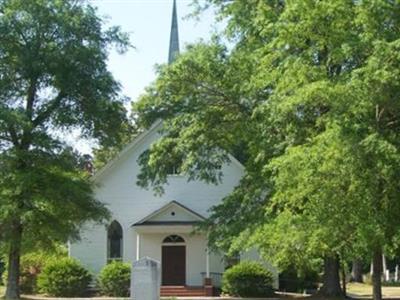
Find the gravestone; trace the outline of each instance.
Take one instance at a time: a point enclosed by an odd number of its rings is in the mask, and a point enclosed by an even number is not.
[[[144,257],[139,260],[134,262],[132,266],[131,285],[131,299],[140,300],[160,300],[161,271],[161,263],[148,257]]]
[[[386,282],[389,282],[390,280],[390,272],[387,268],[386,271],[384,275],[386,275],[384,277],[386,278],[384,278]]]

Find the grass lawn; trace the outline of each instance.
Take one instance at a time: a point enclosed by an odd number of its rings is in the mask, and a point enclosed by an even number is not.
[[[349,283],[347,286],[347,291],[349,294],[353,294],[357,296],[362,297],[370,298],[372,295],[372,286],[370,285],[358,283]],[[392,297],[396,296],[400,298],[400,287],[383,287],[382,290],[383,297]]]
[[[372,297],[372,286],[367,284],[353,283],[347,283],[347,292],[352,295],[359,297],[365,298],[367,299]],[[396,297],[400,298],[400,287],[383,287],[382,289],[383,297]],[[298,296],[290,295],[282,296],[278,297],[283,300],[294,300],[292,299],[301,300],[327,300],[317,296],[308,297],[304,297],[299,294]],[[5,291],[5,287],[0,285],[0,299],[4,295]],[[335,300],[334,298],[329,300]]]
[[[347,283],[347,290],[348,296],[356,298],[368,299],[372,299],[372,286],[367,284],[353,283]],[[330,298],[328,299],[317,294],[316,295],[308,296],[304,297],[303,295],[299,294],[292,294],[288,295],[281,295],[278,297],[282,300],[343,300],[343,298]],[[384,298],[393,298],[400,299],[400,287],[382,287],[382,293]]]

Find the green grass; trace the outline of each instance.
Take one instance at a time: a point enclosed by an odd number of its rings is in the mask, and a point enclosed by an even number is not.
[[[372,286],[367,284],[357,283],[349,283],[347,286],[347,292],[351,294],[354,294],[358,296],[365,297],[367,298],[372,296]],[[382,291],[383,297],[388,296],[392,297],[395,296],[399,296],[400,298],[400,287],[382,287]]]
[[[368,299],[372,299],[372,287],[370,284],[352,283],[347,283],[347,290],[348,296],[355,296],[359,298],[367,300]],[[303,295],[299,294],[291,294],[289,295],[281,295],[277,296],[282,300],[344,300],[344,298],[329,298],[323,297],[318,294],[313,295],[304,297]],[[400,298],[400,286],[395,287],[391,287],[383,286],[382,291],[383,297],[391,297]]]
[[[348,293],[356,295],[360,297],[371,298],[372,296],[372,286],[367,284],[355,283],[348,283],[347,286],[347,291]],[[383,296],[386,297],[400,296],[400,287],[383,287],[382,290]],[[282,296],[278,298],[285,299],[292,299],[294,298],[301,299],[303,298],[300,294],[298,297],[290,296]],[[316,296],[312,297],[308,297],[303,299],[312,300],[327,300],[325,299],[321,299],[321,297]],[[5,291],[5,287],[4,286],[0,286],[0,298],[4,296]],[[332,300],[334,299],[329,299]]]

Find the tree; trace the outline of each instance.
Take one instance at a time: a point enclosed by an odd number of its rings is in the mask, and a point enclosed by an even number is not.
[[[374,230],[362,232],[368,244],[368,248],[372,253],[374,267],[373,272],[373,289],[374,299],[381,299],[382,252],[385,247],[398,248],[398,230],[400,226],[399,218],[400,208],[398,199],[399,185],[399,177],[400,145],[398,141],[400,106],[397,100],[400,89],[398,82],[400,59],[399,53],[400,45],[400,39],[393,37],[376,43],[373,51],[363,67],[356,71],[348,88],[353,92],[349,95],[355,99],[357,106],[353,106],[350,111],[352,116],[357,115],[358,119],[352,125],[357,134],[362,150],[359,152],[363,155],[361,160],[363,173],[359,174],[364,194],[362,205],[368,208],[364,219],[366,223],[364,228],[371,228]],[[400,9],[399,4],[394,9],[398,15]]]
[[[362,260],[359,258],[355,258],[352,263],[351,278],[352,281],[360,283],[363,283],[363,267]]]
[[[237,56],[233,55],[229,56],[226,47],[216,40],[212,45],[201,43],[195,45],[186,53],[180,55],[180,59],[172,65],[159,67],[159,79],[148,88],[146,92],[138,102],[133,104],[133,111],[137,113],[136,123],[142,128],[146,128],[158,119],[164,120],[163,129],[167,134],[147,152],[143,153],[140,159],[143,165],[142,172],[139,182],[142,186],[151,185],[158,191],[162,191],[162,185],[166,183],[168,170],[171,164],[179,165],[181,171],[189,175],[191,179],[200,179],[215,184],[219,182],[221,173],[220,167],[225,162],[229,161],[229,153],[233,152],[238,159],[245,160],[247,145],[243,142],[252,124],[245,125],[244,121],[249,120],[256,100],[251,97],[247,99],[243,97],[249,88],[244,85],[238,85],[237,81],[242,79],[243,74],[251,74],[250,70],[253,66],[253,57],[248,55],[249,61],[244,60],[245,55]]]
[[[128,122],[124,123],[119,133],[118,133],[120,137],[119,141],[115,144],[111,145],[101,145],[93,150],[94,157],[93,158],[93,167],[95,172],[99,170],[105,166],[109,162],[113,160],[123,148],[125,146],[135,138],[140,131],[133,123],[132,125],[132,120],[128,120]]]
[[[136,107],[142,119],[150,121],[157,117],[164,120],[164,137],[142,156],[142,173],[139,178],[139,183],[158,187],[166,182],[166,169],[163,164],[179,163],[190,179],[200,179],[215,183],[219,181],[218,166],[228,160],[227,152],[235,153],[237,147],[244,156],[245,175],[238,187],[224,201],[222,205],[215,207],[208,224],[210,239],[220,247],[240,247],[247,236],[253,236],[256,245],[274,250],[265,235],[264,226],[295,225],[309,234],[302,244],[314,255],[326,256],[326,267],[333,267],[334,280],[326,279],[324,291],[331,295],[340,294],[337,255],[353,259],[360,247],[374,258],[374,299],[380,299],[381,254],[383,247],[396,247],[399,215],[397,196],[398,192],[398,131],[399,105],[397,100],[399,91],[398,79],[400,5],[396,2],[374,0],[356,1],[284,1],[238,0],[234,1],[210,0],[224,18],[228,18],[227,36],[234,44],[230,52],[214,49],[223,49],[220,44],[193,47],[173,65],[162,69],[156,82]],[[341,243],[348,238],[354,243]]]
[[[80,156],[65,143],[63,136],[78,129],[83,137],[92,137],[101,144],[110,145],[118,141],[120,129],[127,116],[119,93],[119,86],[105,66],[109,47],[114,45],[122,52],[129,47],[128,36],[115,27],[103,30],[103,22],[96,14],[96,10],[84,1],[74,0],[67,1],[25,0],[1,0],[0,5],[0,108],[0,222],[8,259],[7,299],[19,299],[19,260],[21,253],[26,247],[56,241],[64,241],[68,238],[78,238],[79,228],[84,221],[101,221],[109,215],[107,209],[93,197],[90,178],[79,168]]]

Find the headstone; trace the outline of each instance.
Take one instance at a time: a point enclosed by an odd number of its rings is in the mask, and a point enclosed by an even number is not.
[[[384,281],[388,281],[388,272],[386,263],[386,259],[385,255],[382,255],[382,265],[383,269]]]
[[[131,287],[131,299],[140,300],[160,300],[161,271],[161,263],[148,257],[144,257],[139,260],[134,262],[132,266]]]
[[[399,281],[399,267],[400,266],[396,265],[395,270],[395,276],[394,281],[397,282]]]
[[[385,274],[385,281],[388,282],[390,281],[390,272],[387,268]]]

